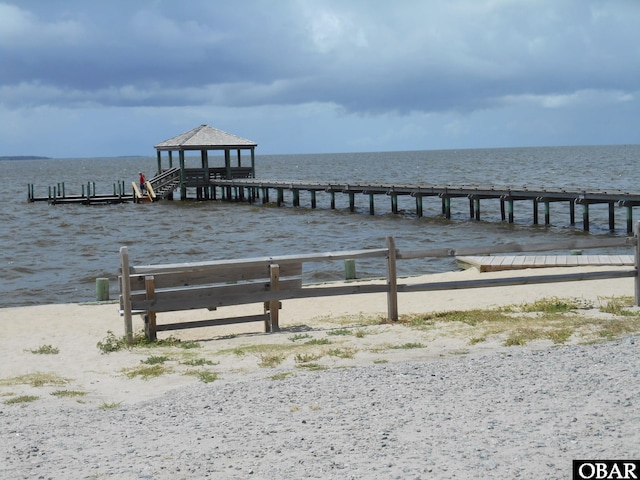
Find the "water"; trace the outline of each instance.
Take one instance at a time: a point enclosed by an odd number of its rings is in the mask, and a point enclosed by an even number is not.
[[[347,195],[336,194],[337,210],[330,210],[330,195],[318,192],[318,209],[311,210],[309,193],[301,192],[301,208],[291,208],[291,197],[286,195],[287,207],[211,202],[182,201],[96,206],[27,203],[27,183],[35,184],[35,196],[45,196],[49,185],[65,182],[67,194],[79,194],[83,183],[96,182],[96,193],[112,193],[114,183],[125,180],[127,188],[141,170],[151,176],[157,167],[155,157],[0,161],[4,180],[0,200],[2,278],[0,282],[0,306],[10,306],[95,301],[95,278],[110,277],[112,299],[117,293],[118,248],[128,245],[132,264],[166,263],[385,247],[385,236],[394,235],[399,249],[475,246],[517,242],[553,241],[584,235],[580,223],[571,227],[566,203],[551,204],[551,227],[532,225],[532,202],[515,202],[515,224],[501,223],[498,200],[482,201],[482,222],[469,221],[469,208],[466,199],[452,199],[452,220],[442,219],[439,198],[424,198],[424,218],[415,217],[415,199],[399,197],[399,214],[391,214],[391,200],[376,196],[376,216],[370,216],[368,195],[356,196],[356,213],[349,212]],[[327,182],[418,183],[444,185],[487,185],[536,188],[621,189],[632,192],[640,191],[640,145],[624,146],[565,147],[305,155],[257,155],[256,164],[258,178]],[[454,259],[426,259],[399,262],[399,275],[441,272],[458,268]],[[339,261],[306,266],[304,282],[342,279],[345,271]],[[591,236],[609,236],[607,206],[591,206]],[[385,264],[378,259],[357,262],[358,277],[383,276]],[[626,234],[625,211],[617,211],[617,235]],[[186,165],[198,166],[196,159]]]

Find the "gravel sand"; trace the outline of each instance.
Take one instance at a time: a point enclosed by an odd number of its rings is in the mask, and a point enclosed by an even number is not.
[[[638,338],[630,337],[621,341],[587,346],[570,346],[539,350],[520,348],[438,359],[427,362],[405,362],[301,373],[278,380],[250,374],[203,384],[194,384],[172,391],[155,400],[98,410],[68,404],[54,411],[46,406],[2,407],[2,455],[4,478],[78,478],[161,479],[195,478],[242,479],[315,478],[322,479],[531,478],[552,479],[569,478],[573,458],[638,458],[640,441],[640,365],[638,361]]]

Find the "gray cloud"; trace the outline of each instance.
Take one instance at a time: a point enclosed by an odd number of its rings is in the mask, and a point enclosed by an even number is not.
[[[279,2],[244,0],[235,2],[200,0],[181,2],[164,0],[92,2],[81,1],[7,0],[0,4],[0,107],[9,110],[44,107],[80,109],[103,107],[189,107],[208,106],[212,108],[287,107],[323,103],[343,112],[362,116],[481,112],[490,109],[533,107],[549,109],[591,105],[596,108],[640,101],[640,3],[636,0],[487,0],[313,1],[295,0]]]

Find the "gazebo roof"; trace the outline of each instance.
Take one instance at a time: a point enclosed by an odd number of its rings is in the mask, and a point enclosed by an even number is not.
[[[206,150],[239,149],[248,149],[256,147],[257,143],[251,141],[243,138],[208,126],[203,124],[191,130],[164,141],[154,146],[155,150]]]

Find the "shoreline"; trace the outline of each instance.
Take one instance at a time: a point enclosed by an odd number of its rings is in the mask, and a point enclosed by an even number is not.
[[[303,299],[284,300],[280,315],[280,332],[265,335],[261,322],[159,332],[158,339],[180,339],[183,343],[196,342],[203,345],[192,352],[170,353],[175,357],[205,355],[219,363],[212,368],[221,375],[254,372],[269,373],[270,369],[260,368],[260,345],[291,345],[291,337],[297,335],[325,337],[334,329],[362,330],[363,337],[347,336],[331,339],[357,352],[352,359],[330,358],[329,366],[367,365],[379,360],[393,362],[441,357],[458,353],[502,349],[500,337],[470,345],[469,332],[462,332],[459,325],[437,325],[427,334],[409,328],[401,322],[386,323],[386,293],[377,293]],[[163,348],[136,348],[105,354],[96,345],[123,335],[123,318],[119,315],[116,301],[77,304],[61,304],[0,308],[0,326],[4,334],[0,337],[0,380],[40,372],[52,372],[62,378],[72,379],[66,387],[88,392],[82,400],[88,404],[103,402],[132,402],[149,399],[198,380],[182,374],[162,376],[163,382],[128,379],[123,373]],[[491,309],[527,303],[546,298],[574,298],[594,307],[607,298],[633,295],[633,278],[553,283],[397,294],[400,316],[463,310]],[[158,323],[220,318],[258,313],[263,305],[253,304],[221,308],[215,311],[193,310],[158,314]],[[419,283],[481,278],[536,275],[539,269],[486,273],[470,270],[401,278],[402,283]],[[0,384],[0,392],[29,395],[39,392],[40,388],[14,384],[10,389]],[[423,343],[426,348],[413,350],[387,349],[384,354],[371,353],[389,344]],[[223,353],[253,345],[258,353],[246,356]],[[47,345],[59,349],[59,354],[51,355],[31,353]],[[288,357],[278,369],[296,369],[290,351]],[[133,315],[134,333],[144,329],[141,316]],[[594,271],[604,267],[571,267],[571,271]],[[567,271],[567,268],[548,268],[546,272]],[[543,349],[549,343],[538,342]],[[184,373],[186,367],[175,368]],[[331,282],[328,286],[345,282]]]

